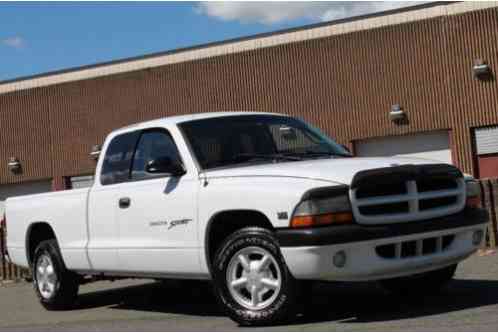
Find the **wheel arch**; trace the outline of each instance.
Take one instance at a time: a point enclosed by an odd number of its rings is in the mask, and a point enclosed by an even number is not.
[[[40,242],[50,239],[57,239],[55,232],[48,222],[42,221],[37,221],[30,224],[27,229],[25,243],[27,263],[31,266],[33,258],[34,252],[36,248]]]
[[[205,259],[209,272],[211,271],[212,260],[216,251],[221,243],[232,233],[242,228],[252,226],[261,227],[273,231],[274,227],[268,217],[260,211],[251,209],[232,209],[217,212],[211,216],[206,225],[204,240]],[[229,224],[226,223],[229,221],[236,221]]]

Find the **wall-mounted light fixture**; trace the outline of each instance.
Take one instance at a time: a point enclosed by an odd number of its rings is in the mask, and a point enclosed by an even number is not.
[[[22,167],[20,162],[18,158],[14,157],[10,157],[9,161],[7,165],[9,170],[10,171],[15,174],[18,174],[22,172]]]
[[[481,59],[476,59],[474,62],[473,70],[473,74],[474,78],[481,80],[486,80],[490,78],[491,76],[491,70],[489,66],[486,62]]]
[[[95,160],[97,160],[99,158],[101,151],[101,145],[96,145],[92,146],[92,149],[90,153],[90,157]]]
[[[393,104],[389,113],[389,117],[391,121],[396,123],[401,122],[406,120],[406,115],[404,111],[399,104]]]

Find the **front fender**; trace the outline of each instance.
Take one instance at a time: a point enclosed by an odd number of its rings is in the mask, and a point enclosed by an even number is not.
[[[288,227],[292,213],[295,207],[300,201],[304,193],[313,188],[331,186],[330,182],[306,179],[286,177],[228,177],[222,178],[209,179],[199,192],[199,231],[198,240],[203,254],[206,243],[206,237],[209,221],[220,212],[236,210],[247,210],[259,212],[265,216],[274,228]],[[201,265],[207,270],[205,256],[201,255]]]

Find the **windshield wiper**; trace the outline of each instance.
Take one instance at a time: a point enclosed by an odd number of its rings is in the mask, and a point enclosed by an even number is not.
[[[346,154],[337,153],[333,152],[325,152],[309,151],[309,150],[304,153],[294,154],[301,157],[302,158],[309,157],[313,158],[314,157],[352,157],[352,155]]]
[[[269,154],[247,153],[242,153],[234,156],[233,160],[238,160],[240,159],[247,158],[247,161],[255,159],[276,160],[298,161],[302,160],[302,157],[294,155],[280,154]]]

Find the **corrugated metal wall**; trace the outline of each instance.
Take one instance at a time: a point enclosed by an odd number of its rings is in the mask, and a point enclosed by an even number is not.
[[[448,109],[452,117],[451,121],[454,131],[454,141],[456,156],[461,167],[468,172],[473,171],[472,145],[473,147],[471,127],[498,124],[498,88],[495,77],[498,73],[498,9],[482,11],[477,11],[449,18],[445,25],[446,45],[448,63],[447,67],[448,93],[449,98]],[[474,61],[477,57],[487,61],[492,69],[494,76],[491,81],[481,81],[473,79],[471,71]]]
[[[471,68],[475,58],[486,59],[495,73],[497,69],[498,9],[494,8],[454,16],[437,18],[317,39],[171,65],[128,73],[0,95],[0,183],[17,182],[30,179],[87,174],[93,170],[94,162],[88,156],[91,146],[102,141],[106,133],[115,128],[139,121],[177,114],[226,110],[251,110],[280,112],[300,116],[323,128],[342,143],[363,138],[411,133],[439,129],[452,129],[456,163],[468,173],[473,170],[470,127],[498,124],[497,101],[497,85],[495,80],[484,82],[473,79]],[[396,125],[389,121],[388,114],[392,104],[400,104],[408,114],[409,124]],[[11,155],[19,157],[24,168],[24,175],[11,175],[3,165]]]

